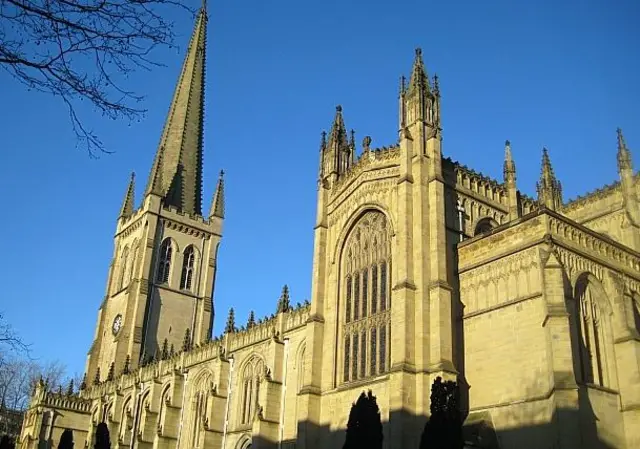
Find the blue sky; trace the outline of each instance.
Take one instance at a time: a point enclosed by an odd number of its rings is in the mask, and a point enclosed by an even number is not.
[[[640,152],[640,28],[640,4],[636,1],[546,1],[336,1],[332,0],[210,1],[209,44],[206,100],[204,202],[208,207],[219,169],[226,170],[226,221],[215,295],[215,334],[221,333],[229,306],[235,306],[237,319],[243,323],[251,307],[259,317],[273,312],[283,283],[289,284],[294,303],[309,298],[320,132],[330,126],[337,103],[343,106],[347,127],[356,129],[357,143],[370,134],[376,147],[396,143],[398,78],[409,74],[415,47],[421,46],[429,74],[438,73],[441,82],[444,154],[501,180],[504,140],[511,139],[521,191],[534,195],[543,146],[547,146],[567,199],[616,180],[616,127],[621,127],[638,165]],[[147,117],[139,123],[111,122],[88,110],[83,118],[115,153],[93,160],[76,148],[64,106],[54,98],[28,91],[0,72],[0,97],[3,108],[0,184],[4,199],[0,233],[4,238],[0,269],[2,284],[0,310],[32,347],[36,358],[63,360],[72,372],[82,372],[105,285],[117,215],[131,170],[138,174],[137,201],[144,187],[194,21],[185,14],[177,21],[180,49],[159,53],[166,66],[132,77],[130,86],[146,96]]]

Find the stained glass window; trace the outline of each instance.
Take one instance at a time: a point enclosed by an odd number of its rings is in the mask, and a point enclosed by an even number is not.
[[[368,272],[367,268],[365,268],[362,273],[362,316],[364,319],[367,315],[367,308],[368,296],[367,298],[368,290]]]
[[[384,373],[386,370],[386,330],[385,326],[381,326],[380,329],[379,357],[379,368],[380,373]]]
[[[373,314],[377,313],[378,289],[378,268],[375,263],[371,268],[371,273],[372,281],[371,285],[372,289],[371,296],[371,313]]]
[[[366,377],[366,369],[367,365],[366,361],[367,355],[367,348],[366,344],[367,344],[366,332],[364,329],[361,334],[361,340],[360,373],[360,377],[362,378]]]
[[[356,380],[358,377],[358,362],[359,352],[358,354],[359,346],[359,335],[354,333],[353,338],[353,348],[352,371],[352,380]]]
[[[375,375],[377,373],[376,368],[377,368],[376,364],[377,350],[376,352],[377,344],[377,330],[375,327],[371,329],[370,344],[370,371],[371,375]]]
[[[351,321],[351,304],[352,296],[351,298],[352,292],[352,281],[350,275],[348,278],[347,276],[346,289],[346,301],[345,320],[347,323]]]
[[[354,274],[354,307],[353,316],[354,320],[358,320],[359,319],[360,297],[360,280],[359,273]]]
[[[347,382],[349,381],[350,355],[350,337],[348,334],[345,338],[344,364],[344,381]]]
[[[387,283],[387,266],[385,261],[380,264],[380,310],[382,311],[386,310]]]

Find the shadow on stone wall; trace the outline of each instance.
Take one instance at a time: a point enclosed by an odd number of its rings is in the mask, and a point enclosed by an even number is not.
[[[622,446],[615,446],[602,441],[598,436],[596,428],[597,419],[590,405],[586,392],[581,387],[578,391],[581,410],[558,408],[547,422],[532,425],[507,428],[494,428],[491,411],[473,412],[467,417],[463,427],[464,448],[485,449],[621,449]],[[251,449],[340,449],[344,446],[346,435],[345,430],[335,430],[308,422],[300,422],[298,426],[299,439],[283,441],[280,447],[277,442],[256,438],[252,441]],[[391,413],[389,421],[382,423],[383,431],[383,449],[418,449],[422,432],[427,421],[427,417],[419,416],[400,410]],[[349,416],[345,416],[342,424],[346,427]]]

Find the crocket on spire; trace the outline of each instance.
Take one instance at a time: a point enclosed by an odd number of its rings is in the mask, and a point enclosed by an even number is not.
[[[193,33],[171,104],[146,188],[145,194],[155,193],[163,197],[165,205],[172,206],[190,214],[202,215],[202,166],[206,44],[207,15],[205,1],[202,7],[197,17]]]

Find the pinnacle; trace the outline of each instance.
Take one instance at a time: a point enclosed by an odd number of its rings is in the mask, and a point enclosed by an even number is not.
[[[225,207],[224,188],[224,171],[220,170],[219,178],[214,195],[212,201],[210,210],[209,217],[213,217],[224,218]]]
[[[424,64],[422,57],[422,51],[420,48],[416,48],[415,53],[415,57],[409,84],[409,89],[410,91],[417,88],[423,88],[429,91],[429,81]]]
[[[130,217],[133,213],[135,208],[135,172],[132,172],[130,178],[130,179],[120,211],[119,218],[126,218]]]
[[[338,105],[336,108],[336,112],[332,126],[329,136],[329,140],[328,145],[331,149],[334,145],[339,149],[346,149],[348,146],[347,133],[342,113],[342,106]]]
[[[631,153],[626,144],[621,128],[617,128],[618,154],[617,152],[618,166],[619,170],[632,169],[632,158]]]

